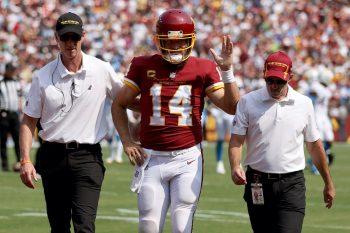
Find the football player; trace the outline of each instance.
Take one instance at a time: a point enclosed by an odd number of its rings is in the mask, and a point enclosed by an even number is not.
[[[201,116],[206,96],[217,106],[230,114],[234,114],[239,97],[239,92],[233,74],[233,44],[228,36],[223,37],[221,54],[217,55],[213,49],[210,50],[215,60],[203,59],[190,56],[195,43],[195,25],[191,17],[183,11],[178,9],[170,9],[160,15],[156,25],[155,41],[160,53],[150,56],[134,57],[125,80],[125,84],[112,106],[113,121],[117,128],[123,143],[124,149],[132,164],[137,164],[131,189],[138,193],[139,225],[139,232],[148,233],[162,233],[167,212],[169,208],[171,212],[172,232],[191,233],[193,218],[201,191],[203,164],[201,141],[202,137]],[[126,107],[133,102],[140,93],[141,117],[140,140],[141,145],[136,144],[131,138],[127,122]]]

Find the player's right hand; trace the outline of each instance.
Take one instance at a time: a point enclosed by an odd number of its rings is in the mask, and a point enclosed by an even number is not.
[[[142,166],[142,165],[147,157],[147,155],[144,151],[141,146],[135,143],[131,142],[129,143],[125,143],[123,144],[124,150],[128,157],[131,164],[134,165]]]

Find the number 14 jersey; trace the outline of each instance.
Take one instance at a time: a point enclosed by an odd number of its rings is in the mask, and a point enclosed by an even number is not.
[[[141,118],[140,141],[143,147],[150,149],[164,151],[183,149],[196,145],[202,141],[201,115],[203,110],[205,97],[208,93],[213,92],[223,87],[219,70],[214,62],[208,59],[204,59],[191,57],[180,67],[165,62],[159,54],[151,56],[144,56],[136,57],[132,60],[131,65],[124,83],[129,86],[141,94],[140,104],[141,112]]]

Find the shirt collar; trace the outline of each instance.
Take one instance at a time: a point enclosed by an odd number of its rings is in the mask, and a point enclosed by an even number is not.
[[[59,74],[62,79],[66,77],[82,74],[86,73],[86,67],[83,65],[86,63],[84,63],[86,55],[85,53],[82,53],[82,64],[79,70],[76,72],[75,73],[68,70],[67,69],[62,62],[61,57],[62,56],[58,55],[58,68]]]

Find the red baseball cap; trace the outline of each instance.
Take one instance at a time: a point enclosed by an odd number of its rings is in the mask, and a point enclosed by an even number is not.
[[[280,51],[273,53],[268,56],[265,62],[264,74],[264,78],[267,78],[273,76],[273,77],[277,77],[285,81],[287,81],[291,78],[292,74],[292,61],[288,55],[284,52]]]

